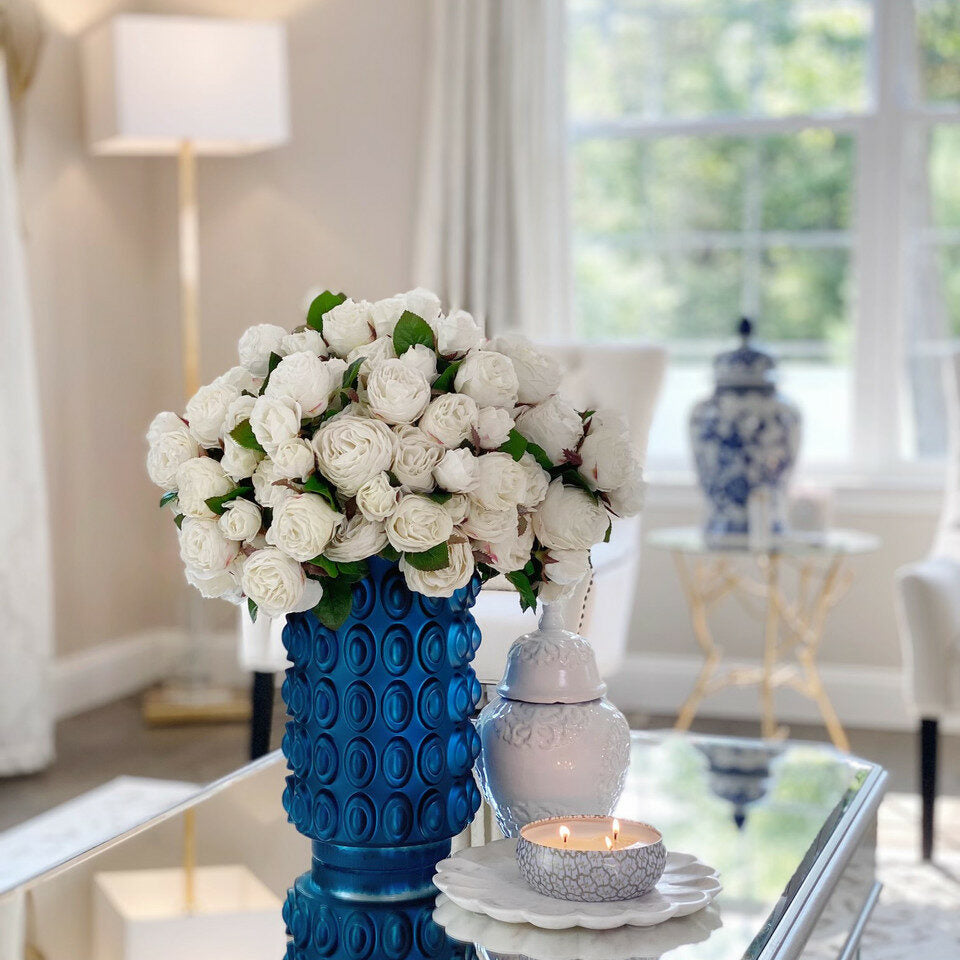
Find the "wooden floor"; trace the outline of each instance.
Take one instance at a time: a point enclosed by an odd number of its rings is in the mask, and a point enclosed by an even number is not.
[[[57,730],[57,761],[47,772],[27,777],[0,779],[0,830],[5,829],[122,774],[207,783],[247,762],[249,729],[243,724],[208,725],[150,729],[141,720],[139,698],[121,701],[60,723]],[[891,773],[890,790],[907,793],[915,791],[915,743],[913,734],[887,731],[849,730],[854,754],[882,763]],[[941,793],[960,795],[960,737],[943,737],[941,760]],[[694,729],[708,733],[758,736],[757,724],[734,721],[699,720]],[[796,725],[789,732],[794,739],[824,740],[821,728]],[[672,717],[630,717],[633,727],[669,727]],[[278,702],[273,730],[273,747],[279,746],[283,727],[282,706]]]

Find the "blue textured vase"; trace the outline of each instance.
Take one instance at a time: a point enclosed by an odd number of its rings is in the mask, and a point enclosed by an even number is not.
[[[742,537],[750,533],[750,499],[761,492],[764,496],[753,522],[762,522],[767,529],[754,531],[762,536],[783,534],[785,489],[796,460],[800,442],[801,420],[798,408],[776,391],[776,364],[772,356],[752,346],[752,324],[744,318],[738,329],[742,342],[737,349],[718,355],[714,361],[715,393],[695,405],[690,416],[690,436],[698,478],[709,507],[705,532],[708,538]]]
[[[371,902],[436,894],[431,882],[436,863],[450,853],[450,840],[469,824],[481,801],[471,772],[481,746],[470,721],[482,691],[470,664],[480,643],[480,632],[470,612],[480,586],[477,578],[449,599],[432,599],[410,591],[396,564],[372,557],[369,577],[354,585],[351,615],[336,633],[323,626],[311,612],[289,615],[282,637],[291,663],[282,690],[289,717],[282,747],[290,770],[282,802],[293,825],[313,842],[312,868],[291,890],[294,905],[307,894]],[[329,956],[295,948],[293,957]]]

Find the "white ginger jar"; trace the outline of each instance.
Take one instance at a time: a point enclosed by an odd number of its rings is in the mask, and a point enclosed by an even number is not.
[[[585,638],[564,629],[560,605],[546,605],[538,629],[515,640],[508,652],[505,671],[494,698],[482,711],[476,723],[482,746],[475,773],[481,792],[493,810],[504,836],[517,836],[521,827],[538,818],[577,814],[610,816],[622,792],[629,762],[630,732],[625,716],[605,698],[606,684],[601,680],[593,650]]]

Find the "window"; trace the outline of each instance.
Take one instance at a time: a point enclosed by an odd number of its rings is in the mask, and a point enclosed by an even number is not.
[[[647,0],[568,0],[569,97],[576,330],[586,339],[650,338],[668,344],[672,360],[651,439],[649,467],[666,470],[688,467],[686,419],[691,404],[710,388],[709,359],[732,341],[732,331],[741,313],[757,318],[760,335],[780,355],[783,390],[800,402],[805,414],[804,463],[819,469],[896,472],[943,453],[943,413],[938,376],[930,375],[960,329],[960,51],[960,4],[955,0]]]

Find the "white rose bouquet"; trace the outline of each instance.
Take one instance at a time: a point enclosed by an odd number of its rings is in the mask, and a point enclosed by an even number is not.
[[[398,564],[410,589],[431,597],[448,597],[478,574],[484,580],[503,573],[518,590],[522,608],[567,598],[589,569],[589,548],[610,536],[611,516],[636,514],[642,506],[643,479],[624,421],[613,412],[577,411],[559,396],[560,366],[522,337],[513,335],[487,340],[472,315],[460,310],[444,316],[435,294],[419,289],[371,304],[325,290],[311,301],[304,325],[291,332],[267,323],[249,328],[239,340],[239,364],[197,392],[182,415],[159,413],[148,430],[147,473],[164,491],[160,503],[172,509],[188,581],[206,596],[247,603],[253,618],[261,608],[272,617],[312,609],[324,625],[336,630],[350,613],[353,583],[367,575],[366,560],[375,555]]]

